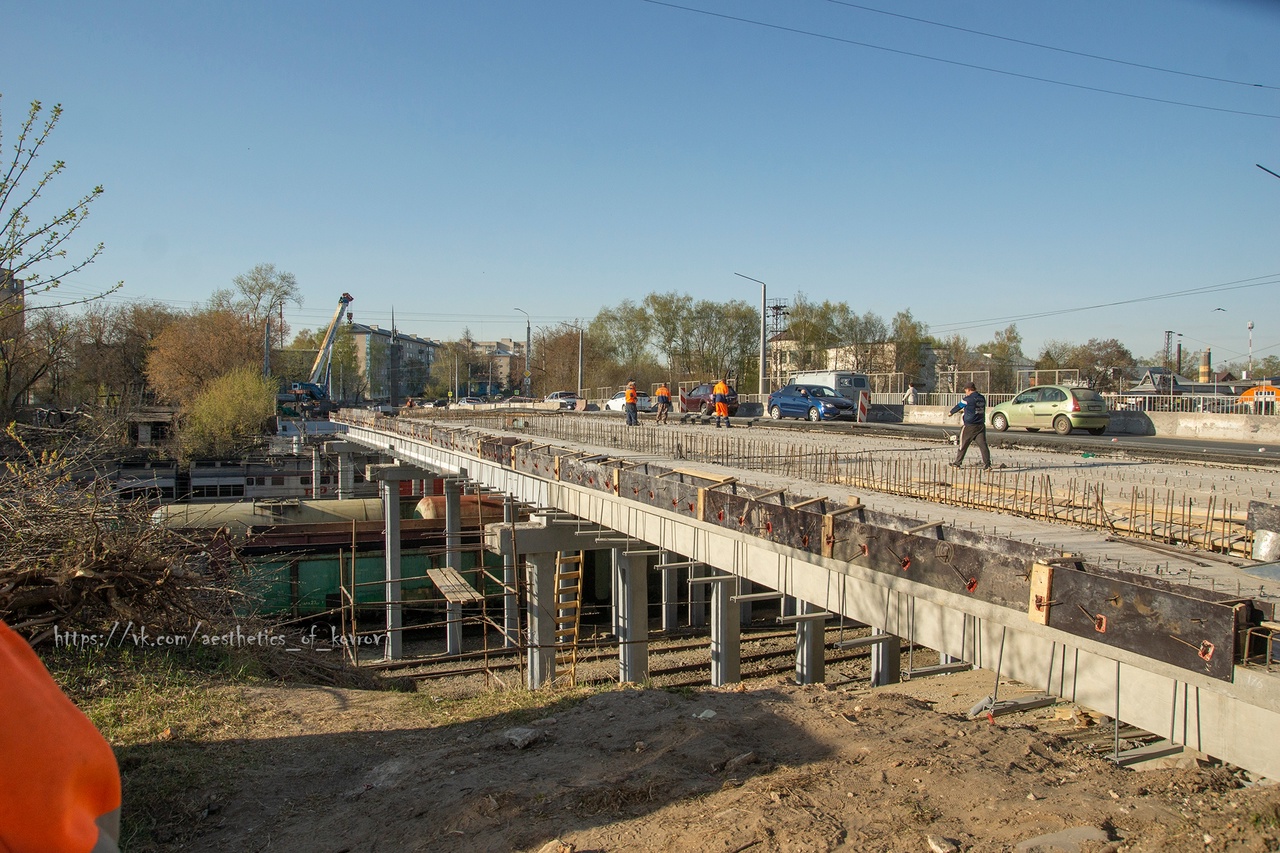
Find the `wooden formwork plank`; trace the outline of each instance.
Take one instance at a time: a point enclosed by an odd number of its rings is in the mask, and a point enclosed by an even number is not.
[[[472,603],[482,601],[483,597],[453,568],[428,569],[426,575],[450,603]]]

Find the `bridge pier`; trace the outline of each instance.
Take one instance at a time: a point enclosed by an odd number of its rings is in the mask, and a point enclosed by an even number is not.
[[[633,683],[642,682],[648,678],[648,623],[647,556],[643,553],[633,555],[614,549],[617,585],[613,590],[618,614],[619,666],[619,680],[623,683]]]
[[[823,683],[825,679],[825,623],[831,615],[822,608],[808,602],[798,602],[800,613],[794,616],[783,617],[796,620],[797,641],[796,654],[796,683],[803,685]]]
[[[503,623],[504,647],[510,649],[517,648],[519,643],[519,604],[516,563],[516,555],[511,552],[502,554],[504,591],[503,598]],[[514,498],[509,495],[504,495],[504,525],[514,524],[516,520],[516,507]]]
[[[458,478],[445,478],[444,483],[445,511],[445,561],[447,567],[461,573],[461,494],[462,480]],[[450,600],[446,604],[446,655],[460,655],[462,650],[462,602]]]
[[[352,456],[353,452],[368,452],[368,448],[353,442],[343,441],[327,441],[323,445],[325,455],[337,455],[338,468],[335,491],[337,499],[351,499],[354,495],[354,468]],[[313,491],[319,484],[319,480],[313,476]]]
[[[741,605],[733,599],[738,587],[738,576],[730,574],[718,574],[704,577],[690,578],[690,586],[707,585],[711,586],[711,686],[722,686],[740,681]]]
[[[657,568],[661,573],[661,588],[662,592],[661,611],[661,628],[665,633],[675,630],[679,624],[679,594],[678,573],[676,569],[664,570],[662,566],[673,561],[674,554],[664,549],[661,554]]]
[[[871,648],[871,685],[878,686],[900,683],[901,679],[901,638],[876,628],[871,636],[876,637],[889,637],[886,641],[875,642]]]
[[[531,690],[536,690],[553,682],[555,675],[555,616],[557,594],[555,581],[556,552],[526,553],[528,600],[528,623],[529,643],[527,655],[527,687]]]

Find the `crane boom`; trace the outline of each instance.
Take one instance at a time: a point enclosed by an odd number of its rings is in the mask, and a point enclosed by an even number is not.
[[[328,396],[327,381],[333,346],[342,315],[354,298],[348,293],[343,293],[339,299],[337,308],[322,340],[320,348],[307,381],[292,384],[292,391],[297,398],[304,396],[316,401],[326,400]]]
[[[353,298],[349,293],[343,293],[339,299],[336,311],[327,329],[311,371],[308,381],[312,384],[319,385],[323,384],[328,371],[333,345],[342,315]]]

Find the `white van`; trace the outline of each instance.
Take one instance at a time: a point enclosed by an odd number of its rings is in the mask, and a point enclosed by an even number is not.
[[[789,379],[792,384],[810,384],[831,387],[840,395],[850,399],[857,400],[861,391],[871,392],[870,384],[868,375],[850,371],[836,370],[816,370],[796,373]]]

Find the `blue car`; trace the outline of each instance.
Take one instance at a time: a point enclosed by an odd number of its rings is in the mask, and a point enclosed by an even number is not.
[[[814,422],[839,419],[856,419],[856,406],[853,401],[840,395],[833,389],[827,386],[803,384],[791,384],[770,394],[766,407],[769,416],[776,420],[788,417],[807,419]]]

